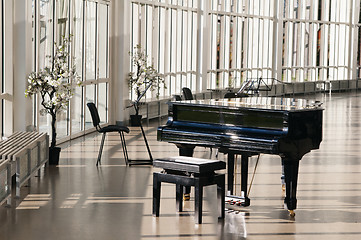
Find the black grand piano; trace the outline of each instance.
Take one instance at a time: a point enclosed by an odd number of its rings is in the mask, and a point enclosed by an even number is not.
[[[322,116],[323,110],[318,102],[302,99],[266,97],[249,97],[245,98],[219,99],[175,101],[169,102],[169,116],[166,125],[158,127],[157,140],[177,144],[180,156],[192,156],[195,146],[216,148],[221,152],[227,154],[228,194],[233,194],[234,163],[235,154],[241,154],[241,191],[244,198],[243,205],[248,206],[250,201],[247,195],[248,161],[249,157],[262,153],[269,154],[276,154],[281,157],[284,173],[286,195],[284,200],[285,206],[293,216],[297,203],[296,194],[299,162],[305,154],[314,149],[318,149],[322,138]]]

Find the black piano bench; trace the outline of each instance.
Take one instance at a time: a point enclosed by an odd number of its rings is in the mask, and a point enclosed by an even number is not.
[[[226,163],[222,161],[179,156],[177,157],[171,157],[153,160],[153,167],[163,168],[163,172],[153,172],[153,216],[159,217],[160,204],[161,186],[162,182],[172,183],[176,184],[176,198],[177,210],[181,213],[183,204],[183,186],[195,186],[195,223],[202,224],[202,209],[203,187],[215,184],[217,185],[217,196],[219,203],[218,209],[219,213],[219,218],[224,218],[225,214],[225,174],[218,174],[213,171],[224,169],[226,168]]]

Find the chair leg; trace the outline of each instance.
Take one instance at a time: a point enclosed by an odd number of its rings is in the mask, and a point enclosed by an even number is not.
[[[197,224],[201,224],[202,222],[202,208],[203,190],[203,186],[198,179],[195,183],[195,221]]]
[[[178,212],[182,212],[183,210],[183,186],[179,184],[176,184],[176,200],[177,210]]]
[[[123,150],[123,153],[126,165],[130,164],[129,163],[128,154],[126,145],[124,133],[123,132],[119,132],[120,134],[121,142]]]
[[[99,163],[100,165],[101,163],[101,157],[104,144],[105,136],[106,138],[106,134],[104,131],[102,138],[100,147],[98,155],[98,157],[96,165],[97,167]]]

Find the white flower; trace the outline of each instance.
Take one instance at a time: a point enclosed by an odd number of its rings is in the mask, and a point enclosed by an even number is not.
[[[47,58],[51,61],[49,65],[53,68],[46,67],[42,70],[38,72],[34,72],[30,73],[27,80],[28,84],[28,88],[26,89],[25,94],[28,97],[39,93],[42,98],[41,103],[45,109],[40,113],[49,113],[52,111],[56,113],[58,110],[66,108],[72,95],[73,82],[80,86],[82,82],[76,73],[74,65],[69,67],[68,62],[68,57],[69,55],[67,46],[70,44],[69,40],[64,39],[64,44],[59,46],[56,45],[56,51],[53,58],[49,57]]]

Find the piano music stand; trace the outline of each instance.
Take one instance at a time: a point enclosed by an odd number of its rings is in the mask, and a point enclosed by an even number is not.
[[[249,95],[251,91],[254,94],[258,95],[261,90],[260,88],[263,83],[264,87],[266,88],[261,91],[271,91],[273,84],[274,80],[273,78],[270,86],[262,77],[259,78],[255,80],[251,79],[249,79],[242,84],[241,88],[237,91],[236,96],[242,96]]]
[[[149,160],[128,160],[130,166],[131,165],[151,165],[153,164],[153,160],[149,145],[143,128],[141,119],[140,118],[139,124],[145,144],[146,145],[149,157]],[[153,82],[149,82],[145,89],[133,103],[132,106],[134,107],[136,114],[134,115],[139,116],[139,103],[142,98],[150,87],[151,87],[152,83]]]

